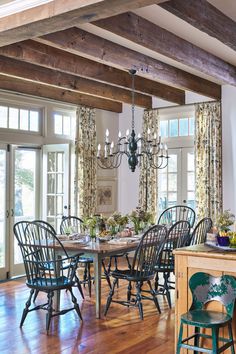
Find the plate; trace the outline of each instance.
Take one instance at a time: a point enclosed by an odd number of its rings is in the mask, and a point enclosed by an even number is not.
[[[220,246],[213,241],[208,241],[205,243],[208,247],[209,246],[222,251],[223,250],[225,251],[236,252],[236,248],[235,247],[225,246]]]
[[[102,237],[98,236],[99,241],[102,242],[110,241],[112,237],[112,236],[109,235],[107,236]]]

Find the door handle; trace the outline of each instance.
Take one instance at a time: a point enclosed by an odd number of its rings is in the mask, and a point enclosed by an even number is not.
[[[9,214],[9,210],[7,210],[6,213],[6,218],[9,218],[10,212]]]
[[[184,198],[183,203],[186,203],[186,200]]]
[[[14,217],[14,209],[11,209],[11,217]]]

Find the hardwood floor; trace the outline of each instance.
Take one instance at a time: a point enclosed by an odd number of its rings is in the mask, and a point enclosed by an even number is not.
[[[138,311],[135,307],[130,309],[117,304],[112,304],[106,317],[99,320],[95,319],[94,290],[90,300],[87,287],[84,292],[85,298],[84,302],[76,288],[74,292],[80,304],[83,318],[83,322],[79,321],[77,314],[73,311],[52,320],[50,332],[47,336],[45,328],[46,315],[45,311],[34,311],[28,314],[23,327],[19,328],[22,310],[29,294],[29,290],[25,284],[25,279],[21,278],[0,284],[0,354],[9,354],[47,353],[54,354],[60,353],[67,354],[85,353],[104,354],[113,354],[123,353],[132,354],[136,353],[141,354],[174,354],[174,310],[169,310],[166,300],[160,296],[159,300],[162,312],[159,316],[154,305],[151,301],[144,302],[144,320],[140,321]],[[70,305],[70,297],[69,293],[62,292],[61,297],[62,306]],[[126,283],[121,282],[116,296],[125,298]],[[105,279],[102,285],[103,307],[109,290]],[[45,300],[45,294],[40,294],[37,299],[37,304]]]

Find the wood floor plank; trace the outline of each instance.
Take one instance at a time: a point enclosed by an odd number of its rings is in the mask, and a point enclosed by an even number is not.
[[[123,353],[130,354],[174,354],[174,309],[170,310],[165,299],[160,295],[159,300],[162,311],[161,315],[158,314],[154,305],[151,301],[144,301],[144,321],[140,320],[137,308],[127,308],[116,304],[112,304],[106,317],[95,319],[94,292],[93,288],[91,300],[88,295],[88,289],[84,288],[85,298],[84,302],[76,288],[74,292],[79,301],[83,318],[82,323],[74,311],[68,313],[52,320],[50,334],[46,336],[45,323],[45,311],[37,311],[29,313],[21,330],[19,326],[22,311],[30,290],[25,285],[25,279],[22,278],[0,284],[0,354],[55,354],[59,353],[68,354],[119,354]],[[115,298],[124,298],[126,294],[126,282],[120,282],[120,286],[116,291]],[[102,284],[102,306],[104,307],[109,290],[107,283],[103,279]],[[69,293],[61,292],[62,307],[71,306]],[[43,302],[46,298],[44,294],[40,294],[37,299],[37,303]]]

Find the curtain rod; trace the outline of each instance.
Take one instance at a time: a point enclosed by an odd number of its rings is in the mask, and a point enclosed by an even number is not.
[[[207,101],[192,103],[187,104],[183,105],[166,106],[162,107],[152,108],[151,110],[160,110],[164,109],[179,108],[189,106],[194,106],[196,104],[210,103],[214,103],[221,102],[221,100],[210,100],[212,101]],[[149,111],[150,109],[145,109],[145,111]]]

